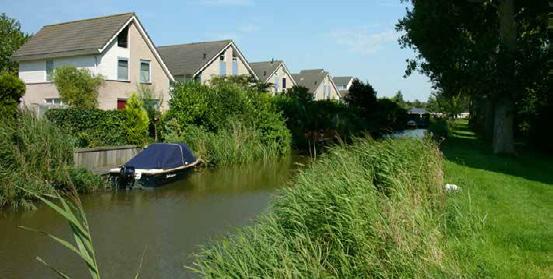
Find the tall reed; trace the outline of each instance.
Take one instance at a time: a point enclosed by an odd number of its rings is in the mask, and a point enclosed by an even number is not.
[[[248,227],[205,248],[199,253],[192,269],[208,278],[232,277],[279,278],[368,278],[425,277],[458,276],[456,265],[444,252],[443,220],[444,200],[441,153],[432,142],[407,139],[383,141],[361,140],[350,146],[335,147],[309,168],[299,174],[293,186],[283,191],[274,201],[268,214],[260,218],[254,226]]]
[[[74,139],[45,119],[39,119],[29,112],[23,112],[13,119],[5,120],[0,122],[0,157],[0,207],[25,208],[34,208],[33,202],[36,198],[28,192],[43,194],[53,194],[55,189],[67,189],[68,182],[73,181],[79,191],[90,191],[103,186],[102,179],[85,170],[73,168],[73,155]]]
[[[47,195],[41,195],[22,188],[22,190],[34,196],[56,212],[68,222],[72,233],[75,244],[46,232],[23,226],[19,228],[35,232],[38,232],[43,234],[74,253],[83,260],[87,267],[92,279],[100,279],[100,274],[90,231],[87,219],[79,197],[75,189],[73,188],[67,194],[64,198],[55,190],[53,194]],[[37,260],[55,272],[62,278],[70,278],[67,274],[50,265],[38,256]]]

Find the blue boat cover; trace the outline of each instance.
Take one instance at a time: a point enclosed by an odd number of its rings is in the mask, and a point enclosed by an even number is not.
[[[139,153],[125,164],[125,166],[131,166],[137,169],[171,169],[187,165],[196,161],[195,157],[186,144],[180,143],[176,144],[158,143],[150,145]]]

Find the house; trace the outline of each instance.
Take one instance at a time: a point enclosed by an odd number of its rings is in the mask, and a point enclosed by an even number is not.
[[[221,40],[223,41],[200,42],[158,47],[158,50],[174,77],[178,81],[186,81],[195,80],[207,85],[213,77],[233,75],[250,75],[257,79],[256,75],[241,52],[232,40]]]
[[[333,99],[337,100],[340,99],[339,92],[334,83],[329,73],[321,69],[314,69],[312,70],[304,70],[297,74],[293,74],[293,77],[297,84],[297,85],[305,87],[313,94],[315,100]]]
[[[270,90],[273,94],[278,93],[285,92],[289,88],[293,87],[296,83],[288,69],[282,60],[272,60],[270,61],[258,62],[250,63],[250,64],[260,81],[272,84]]]
[[[98,105],[100,109],[110,109],[123,108],[128,98],[142,86],[150,88],[158,98],[163,101],[162,108],[166,108],[169,97],[169,87],[173,77],[161,58],[148,34],[134,13],[125,13],[108,16],[74,21],[45,26],[20,48],[15,53],[12,58],[19,62],[19,76],[26,85],[26,92],[22,100],[24,105],[28,107],[35,107],[61,104],[60,96],[52,80],[53,73],[56,67],[64,65],[71,65],[89,70],[93,75],[102,75],[106,82],[99,88]]]
[[[342,98],[349,93],[349,89],[351,86],[355,78],[350,76],[343,76],[341,77],[334,77],[333,80]]]

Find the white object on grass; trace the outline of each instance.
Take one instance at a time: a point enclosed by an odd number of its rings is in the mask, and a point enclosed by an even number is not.
[[[445,190],[449,192],[458,191],[460,190],[460,187],[454,184],[446,184],[445,186]]]

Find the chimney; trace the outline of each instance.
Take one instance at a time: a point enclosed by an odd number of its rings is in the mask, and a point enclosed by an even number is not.
[[[207,57],[207,55],[204,51],[203,56],[204,61]]]

